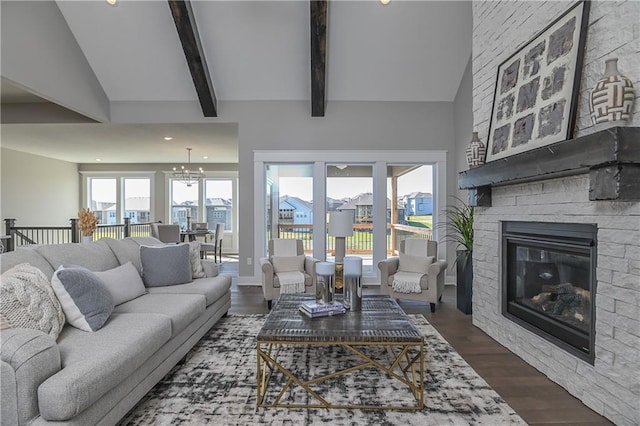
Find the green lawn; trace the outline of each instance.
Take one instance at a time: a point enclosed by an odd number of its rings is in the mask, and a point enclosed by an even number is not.
[[[428,228],[428,229],[432,229],[432,215],[422,215],[420,216],[409,216],[406,218],[407,224],[412,226]]]

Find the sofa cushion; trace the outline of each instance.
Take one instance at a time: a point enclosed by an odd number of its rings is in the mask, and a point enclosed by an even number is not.
[[[35,249],[35,246],[18,247],[15,251],[4,253],[0,255],[0,271],[3,273],[15,266],[23,263],[27,263],[41,270],[49,281],[55,270],[45,258]]]
[[[45,420],[68,420],[82,412],[93,404],[102,396],[134,372],[170,339],[171,325],[169,318],[163,315],[147,314],[113,314],[102,329],[94,333],[86,333],[72,327],[65,327],[58,340],[63,369],[42,383],[38,389],[38,395],[40,414]]]
[[[305,255],[299,255],[297,256],[272,256],[271,261],[273,265],[275,273],[286,272],[304,272],[304,267]]]
[[[151,313],[165,315],[171,320],[171,336],[174,337],[178,334],[205,311],[206,307],[206,301],[205,296],[197,294],[148,294],[117,306],[114,310],[115,313]]]
[[[13,267],[0,276],[0,321],[12,328],[27,328],[41,331],[56,339],[62,330],[65,322],[65,316],[61,306],[48,279],[41,270],[28,264],[21,264]]]
[[[51,282],[53,289],[61,304],[68,323],[73,326],[87,332],[93,332],[99,330],[108,319],[114,307],[112,296],[98,277],[91,271],[83,267],[73,265],[59,267],[54,274]]]
[[[99,272],[94,273],[101,281],[112,297],[114,305],[118,305],[146,294],[146,289],[138,271],[130,261],[118,267],[107,271]]]
[[[80,244],[76,243],[56,244],[39,246],[36,250],[48,261],[55,270],[64,264],[70,264],[82,266],[92,271],[103,271],[115,268],[120,265],[114,253],[104,241],[99,240],[93,242]]]
[[[206,305],[208,306],[219,300],[222,296],[228,292],[231,286],[231,277],[227,275],[220,275],[215,277],[198,279],[194,280],[190,283],[171,286],[155,287],[148,288],[149,293],[154,294],[160,293],[167,294],[198,294],[206,296]]]
[[[113,252],[121,266],[129,262],[131,262],[141,276],[142,274],[142,268],[140,260],[140,245],[135,241],[129,238],[127,238],[120,240],[109,238],[103,238],[100,240],[107,244]]]
[[[143,281],[147,287],[173,285],[186,283],[192,281],[191,263],[189,256],[189,244],[177,244],[179,245],[149,246],[140,246],[140,254],[143,271]]]

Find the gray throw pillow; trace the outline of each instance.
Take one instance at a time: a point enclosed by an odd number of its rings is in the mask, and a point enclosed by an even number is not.
[[[110,293],[113,299],[114,305],[118,305],[134,299],[142,295],[146,294],[146,289],[137,269],[131,261],[111,270],[100,272],[95,272],[95,275],[101,280],[103,284]]]
[[[107,321],[114,308],[112,296],[95,273],[81,266],[69,265],[62,265],[55,272],[52,278],[51,284],[65,314],[68,323],[73,326],[84,331],[91,332],[99,330]]]
[[[188,244],[176,244],[178,245],[151,246],[140,246],[140,255],[143,272],[143,280],[146,287],[150,287],[174,285],[186,283],[192,281],[192,275]]]

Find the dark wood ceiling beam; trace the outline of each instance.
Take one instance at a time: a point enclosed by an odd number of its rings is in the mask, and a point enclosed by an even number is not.
[[[310,0],[310,24],[311,58],[311,101],[312,117],[324,117],[325,113],[326,75],[326,41],[327,19],[327,12],[328,0]]]
[[[190,0],[168,0],[168,2],[192,78],[201,106],[203,113],[205,117],[217,117],[217,101],[214,89],[205,58],[204,52],[198,32]]]

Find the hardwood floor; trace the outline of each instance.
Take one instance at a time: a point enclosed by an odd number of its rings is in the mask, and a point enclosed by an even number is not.
[[[443,301],[432,315],[427,304],[409,301],[400,301],[400,305],[408,314],[422,314],[461,355],[502,397],[529,425],[581,425],[588,426],[613,424],[587,407],[559,386],[498,343],[471,323],[471,316],[465,315],[456,309],[455,288],[447,285],[443,297]],[[269,313],[260,287],[237,286],[237,263],[231,261],[223,263],[221,271],[233,275],[231,314],[239,315]],[[375,294],[378,289],[365,289],[366,294]]]

